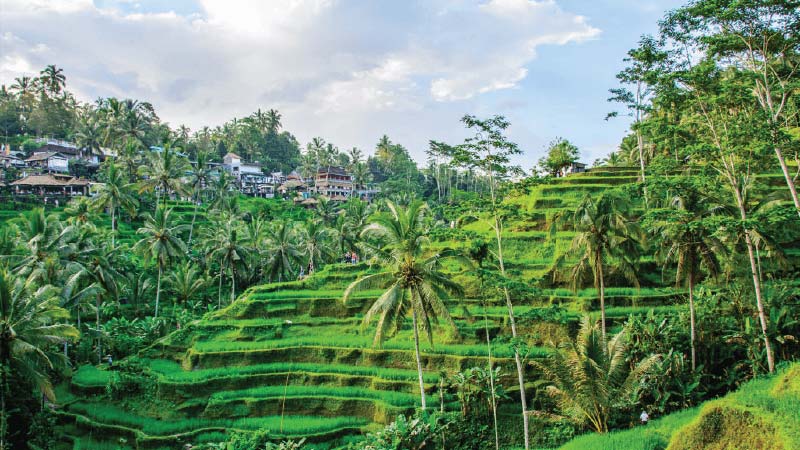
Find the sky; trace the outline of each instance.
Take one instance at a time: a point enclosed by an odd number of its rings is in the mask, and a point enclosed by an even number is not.
[[[82,102],[112,96],[152,102],[161,118],[174,127],[184,124],[195,130],[273,107],[282,113],[284,128],[296,135],[302,146],[317,135],[345,150],[354,146],[371,153],[382,134],[405,146],[417,161],[424,162],[429,140],[458,144],[468,135],[459,120],[465,113],[480,116],[505,115],[512,124],[507,135],[525,152],[516,162],[529,170],[544,153],[549,142],[560,136],[579,146],[582,161],[590,163],[614,150],[628,130],[629,118],[604,119],[617,106],[607,102],[609,88],[617,86],[615,76],[624,66],[623,59],[643,34],[656,33],[658,20],[669,10],[681,6],[683,0],[250,0],[0,0],[0,84],[11,84],[16,76],[35,75],[49,63],[64,69],[68,87]]]

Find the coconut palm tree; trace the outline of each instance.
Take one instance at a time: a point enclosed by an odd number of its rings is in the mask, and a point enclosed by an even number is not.
[[[52,94],[58,94],[65,86],[65,81],[66,79],[62,69],[58,68],[54,65],[48,65],[45,69],[40,72],[40,79],[46,90]]]
[[[556,258],[554,265],[554,277],[558,276],[560,267],[564,264],[566,258],[579,252],[578,261],[569,269],[569,277],[573,291],[586,280],[588,275],[592,275],[594,286],[599,293],[601,316],[601,326],[604,338],[606,334],[605,303],[605,278],[608,270],[612,269],[622,275],[638,288],[639,284],[634,269],[634,261],[638,251],[637,245],[641,232],[637,224],[628,218],[629,202],[621,196],[613,193],[606,193],[596,200],[588,193],[573,214],[556,218],[551,225],[551,235],[554,235],[558,225],[566,216],[577,233],[573,240],[569,251]]]
[[[212,170],[209,164],[211,157],[209,152],[201,150],[197,154],[189,184],[193,195],[194,207],[187,244],[191,245],[198,207],[203,195],[203,191],[207,188],[211,181],[211,176]]]
[[[78,128],[74,136],[76,144],[83,150],[87,150],[92,155],[98,155],[102,154],[103,134],[103,127],[94,111],[88,110],[82,114],[79,121]]]
[[[195,265],[188,261],[186,261],[177,266],[173,272],[168,276],[166,281],[175,295],[177,302],[184,304],[198,293],[205,285],[206,281]]]
[[[111,244],[113,249],[115,246],[115,238],[118,227],[117,222],[117,209],[122,208],[130,212],[134,212],[138,204],[138,202],[131,191],[131,185],[122,171],[114,162],[110,162],[105,165],[102,175],[103,184],[99,185],[94,201],[97,208],[110,210],[111,216]]]
[[[239,230],[237,216],[224,214],[208,228],[204,238],[207,249],[207,258],[220,264],[218,302],[221,307],[221,289],[223,272],[226,267],[229,271],[231,284],[230,302],[235,301],[235,282],[237,266],[245,264],[249,255],[249,250],[245,245],[245,240],[241,239],[241,234]]]
[[[530,363],[540,372],[548,394],[556,400],[563,414],[580,425],[588,424],[595,432],[604,433],[608,431],[608,421],[615,408],[626,406],[639,386],[642,379],[659,359],[659,355],[652,355],[637,363],[631,369],[626,358],[626,329],[607,339],[597,324],[584,317],[575,341],[566,342],[546,360],[535,360]]]
[[[158,270],[156,289],[155,317],[158,316],[162,274],[165,268],[176,258],[186,254],[187,248],[180,235],[186,228],[186,224],[175,226],[171,225],[170,216],[172,210],[162,206],[157,208],[155,217],[145,213],[145,221],[144,226],[138,229],[137,233],[143,236],[134,246],[134,250],[142,254],[146,262],[155,259]]]
[[[658,242],[660,253],[665,263],[674,262],[676,266],[675,281],[678,286],[685,281],[689,292],[691,362],[693,372],[696,368],[696,339],[694,293],[694,288],[702,275],[701,269],[705,268],[709,275],[716,276],[720,271],[720,255],[726,254],[726,246],[714,235],[718,227],[709,225],[703,220],[709,211],[702,208],[697,194],[684,188],[681,195],[676,196],[670,201],[669,208],[651,212],[645,220]]]
[[[19,242],[24,243],[25,252],[12,258],[15,274],[36,278],[45,273],[41,269],[46,266],[52,267],[59,271],[64,270],[75,271],[78,264],[71,256],[73,248],[69,247],[76,228],[72,225],[63,226],[58,216],[54,214],[47,215],[43,208],[38,208],[21,215],[17,221],[19,232]]]
[[[426,335],[429,342],[433,346],[432,322],[438,322],[439,318],[444,319],[451,328],[457,330],[445,304],[447,293],[460,293],[462,288],[439,270],[439,262],[443,255],[429,252],[428,226],[425,220],[428,209],[427,204],[418,200],[413,202],[405,209],[387,201],[389,214],[378,215],[364,231],[365,237],[375,238],[380,244],[375,257],[383,268],[379,273],[363,276],[348,286],[342,299],[346,303],[355,291],[377,285],[386,289],[367,312],[363,322],[368,325],[377,318],[377,327],[373,343],[379,345],[391,334],[399,331],[410,309],[412,320],[412,325],[422,409],[426,409],[426,403],[423,379],[423,370],[419,347],[419,334],[420,328]]]
[[[64,365],[66,358],[55,348],[66,341],[77,339],[79,335],[78,330],[62,321],[69,319],[69,312],[59,306],[60,297],[57,289],[47,285],[38,288],[11,273],[6,268],[0,268],[0,449],[9,449],[9,444],[6,440],[8,428],[8,411],[6,405],[6,399],[9,394],[18,393],[16,389],[11,390],[9,384],[9,375],[13,373],[29,381],[46,396],[53,401],[55,396],[49,376],[51,370]]]
[[[67,217],[66,221],[70,224],[83,224],[90,223],[96,216],[95,206],[91,198],[82,196],[71,199],[63,211]]]
[[[281,118],[282,120],[282,115],[278,111],[274,109],[269,109],[266,114],[266,129],[268,134],[277,134],[280,129],[282,125]]]
[[[295,270],[295,264],[299,263],[302,253],[297,244],[296,232],[294,225],[290,222],[283,220],[278,221],[273,221],[271,226],[266,229],[266,239],[267,253],[271,256],[266,263],[266,272],[271,282],[275,277],[279,281],[292,279],[296,275]]]
[[[155,191],[156,197],[156,204],[158,204],[159,196],[163,191],[164,200],[163,205],[166,205],[167,198],[171,192],[184,193],[184,186],[182,179],[186,174],[190,167],[186,159],[174,151],[169,144],[165,144],[162,151],[152,153],[149,159],[149,164],[142,166],[140,169],[141,174],[146,178],[140,182],[140,187],[139,191],[143,192],[151,190]]]
[[[332,237],[332,230],[326,227],[321,219],[311,219],[304,224],[300,229],[299,234],[299,239],[307,260],[308,273],[310,274],[323,262],[332,260],[335,256],[335,252],[331,245]]]

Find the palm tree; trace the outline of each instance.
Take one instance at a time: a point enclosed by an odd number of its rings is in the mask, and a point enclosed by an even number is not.
[[[58,68],[54,65],[48,65],[45,69],[40,72],[40,78],[46,90],[52,94],[58,94],[65,85],[65,81],[66,79],[62,69]]]
[[[202,193],[207,187],[211,180],[212,169],[209,165],[210,159],[210,153],[205,150],[198,151],[192,174],[190,181],[190,186],[193,193],[194,207],[188,241],[189,246],[192,243],[193,231],[199,204],[203,196]]]
[[[140,192],[151,190],[155,191],[157,205],[161,190],[164,195],[164,200],[163,204],[166,205],[166,200],[170,192],[182,193],[184,190],[182,179],[189,169],[189,165],[185,158],[179,155],[173,150],[169,144],[165,144],[162,151],[151,154],[150,160],[148,165],[142,166],[141,173],[147,178],[140,182]]]
[[[14,270],[17,274],[27,276],[31,278],[39,278],[44,273],[41,269],[46,266],[50,266],[58,270],[65,270],[72,271],[77,264],[75,260],[69,257],[72,252],[70,242],[75,231],[75,226],[71,225],[64,227],[56,214],[47,215],[43,208],[38,208],[21,215],[17,222],[19,226],[19,241],[24,243],[25,253],[15,260]]]
[[[151,299],[152,279],[144,271],[138,274],[132,273],[125,273],[125,279],[123,293],[122,295],[127,299],[128,303],[134,305],[136,315],[138,316],[140,311],[140,305],[145,304],[150,297]]]
[[[186,254],[187,248],[180,236],[181,232],[185,230],[186,225],[171,226],[170,215],[172,210],[162,206],[157,208],[155,217],[145,213],[145,225],[136,231],[144,237],[134,245],[134,250],[140,252],[144,257],[146,262],[152,259],[156,260],[158,271],[156,289],[155,318],[158,314],[161,286],[161,279],[164,270],[171,262],[175,258]]]
[[[114,162],[108,162],[102,175],[103,184],[99,185],[94,202],[97,207],[110,210],[111,216],[111,247],[115,248],[115,238],[118,226],[116,213],[119,208],[127,209],[130,212],[134,211],[138,203],[130,190],[131,185],[128,183],[124,174]]]
[[[575,341],[565,343],[545,361],[535,360],[530,363],[541,373],[548,393],[557,401],[562,413],[580,425],[588,424],[595,432],[602,433],[608,432],[608,421],[615,407],[626,406],[639,386],[642,379],[659,359],[660,355],[652,355],[637,363],[631,369],[626,358],[626,328],[607,340],[596,322],[591,322],[587,316],[581,320],[581,326]]]
[[[461,287],[440,271],[438,264],[443,255],[437,254],[427,255],[428,230],[425,218],[428,211],[428,205],[418,200],[413,202],[406,208],[399,207],[390,201],[386,203],[391,214],[381,214],[363,231],[366,236],[376,238],[380,243],[380,251],[375,254],[383,269],[379,273],[363,276],[348,286],[342,299],[346,303],[355,291],[377,285],[386,289],[364,316],[364,324],[370,324],[374,318],[378,319],[374,343],[379,346],[389,334],[399,331],[410,308],[411,314],[422,410],[426,408],[422,365],[419,347],[419,329],[424,331],[431,346],[433,342],[431,322],[438,322],[438,318],[444,319],[452,329],[457,330],[445,304],[445,294],[461,292]]]
[[[295,228],[292,223],[284,220],[274,221],[266,231],[266,237],[267,253],[271,256],[267,262],[267,273],[270,280],[277,278],[279,282],[285,279],[292,279],[295,275],[294,268],[294,264],[299,261],[302,254],[301,250],[298,248]]]
[[[571,216],[572,227],[577,233],[572,242],[570,251],[559,256],[554,263],[555,268],[561,266],[568,255],[580,252],[579,260],[570,269],[570,279],[573,291],[583,283],[588,274],[592,275],[595,289],[597,289],[600,298],[601,326],[604,338],[606,334],[605,301],[605,282],[606,268],[612,264],[616,264],[615,270],[621,274],[638,288],[639,284],[633,267],[634,259],[637,253],[637,240],[641,233],[637,225],[626,216],[629,206],[627,200],[619,195],[608,193],[595,200],[588,193]],[[557,226],[563,217],[553,220],[551,227],[551,235],[555,234]],[[559,276],[557,269],[553,277]]]
[[[326,227],[320,219],[311,219],[304,224],[300,229],[299,238],[308,262],[308,273],[311,274],[317,267],[317,265],[323,262],[332,260],[335,256],[334,250],[331,246],[332,230]]]
[[[274,109],[269,109],[266,114],[266,126],[268,134],[277,134],[278,130],[281,128],[282,124],[281,120],[282,116],[278,111]]]
[[[207,247],[207,258],[218,261],[220,265],[218,302],[221,307],[221,290],[223,271],[227,267],[230,272],[231,287],[230,300],[231,304],[235,299],[235,285],[236,267],[244,264],[249,256],[249,249],[244,245],[244,241],[240,237],[236,216],[226,214],[208,228],[204,240]]]
[[[683,194],[676,196],[671,200],[669,209],[653,211],[646,221],[658,240],[666,263],[672,261],[676,263],[675,283],[679,286],[683,280],[688,285],[689,297],[691,361],[692,371],[696,370],[696,340],[694,290],[695,285],[701,276],[701,268],[705,268],[710,276],[716,276],[720,271],[719,255],[725,254],[725,245],[713,235],[718,229],[702,221],[707,212],[701,211],[697,195],[689,190],[682,190]]]
[[[83,150],[88,150],[90,155],[100,155],[103,142],[103,128],[97,116],[97,114],[90,110],[81,115],[78,128],[74,137],[77,145]]]
[[[63,211],[67,217],[67,222],[71,224],[77,223],[82,224],[89,223],[95,218],[96,214],[93,202],[91,198],[82,196],[71,199]]]
[[[175,295],[178,302],[185,305],[187,301],[196,295],[205,285],[205,281],[197,267],[188,261],[178,265],[172,273],[167,278],[167,282]]]
[[[354,189],[365,188],[367,184],[371,181],[372,177],[368,166],[363,162],[359,162],[354,164],[351,170],[352,174],[353,181],[353,185]]]
[[[100,288],[96,291],[95,298],[95,310],[97,347],[98,359],[98,364],[102,357],[102,349],[101,310],[100,306],[104,299],[109,298],[113,299],[118,297],[118,289],[117,280],[123,277],[114,267],[113,256],[115,249],[111,249],[95,246],[90,242],[90,247],[83,252],[81,256],[83,260],[82,269],[82,273],[89,278],[90,282]]]
[[[54,350],[55,346],[69,340],[77,339],[79,335],[78,330],[62,321],[69,318],[69,312],[59,306],[58,290],[50,286],[43,286],[37,289],[2,268],[0,272],[0,449],[10,448],[6,439],[8,428],[8,413],[5,400],[8,394],[18,392],[10,389],[8,381],[9,373],[14,373],[30,382],[52,401],[55,397],[48,371],[64,365],[66,359],[62,353]]]

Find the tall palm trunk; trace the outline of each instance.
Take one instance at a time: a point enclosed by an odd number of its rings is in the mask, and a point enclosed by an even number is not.
[[[102,341],[100,331],[101,322],[100,317],[100,295],[96,293],[95,297],[96,303],[96,327],[97,343],[96,343],[98,355],[98,365],[102,360]]]
[[[776,145],[774,149],[780,165],[788,187],[790,191],[796,210],[800,217],[800,200],[793,178],[790,173],[781,149]]]
[[[527,406],[527,400],[525,391],[524,372],[523,364],[517,346],[514,346],[514,357],[517,371],[523,420],[523,430],[524,434],[525,450],[530,450],[529,427],[529,420]],[[502,241],[501,224],[496,208],[496,197],[494,177],[492,168],[488,171],[489,179],[492,211],[494,219],[494,227],[498,250],[497,254],[501,275],[505,278],[506,274],[504,264]],[[507,287],[504,285],[503,289],[508,311],[509,321],[512,332],[512,336],[516,341],[517,333],[513,305]],[[489,158],[491,158],[491,151],[487,151]]]
[[[602,259],[599,255],[599,252],[597,252],[596,262],[595,262],[597,274],[597,282],[599,293],[600,302],[601,318],[601,326],[602,336],[605,341],[606,337],[606,325],[605,302],[605,296],[604,275]]]
[[[157,286],[157,291],[155,307],[155,312],[154,317],[158,317],[160,294],[161,279],[163,270],[162,266],[159,263],[158,267]]]
[[[224,267],[221,263],[220,268],[219,278],[218,293],[218,308],[221,308],[221,292],[222,288],[223,268]]]
[[[422,366],[419,345],[419,338],[417,322],[417,316],[416,309],[412,308],[412,324],[414,332],[414,336],[415,354],[418,372],[418,377],[421,400],[421,408],[424,412],[426,408],[426,402]]]
[[[231,288],[230,303],[233,303],[235,299],[235,271],[233,266],[231,263]]]
[[[112,230],[111,237],[112,249],[115,248],[115,244],[116,228],[117,230],[116,223],[116,213],[115,215],[116,209],[112,204],[111,209],[111,226]]]
[[[748,254],[756,299],[758,313],[767,357],[768,369],[770,373],[774,372],[774,358],[767,331],[767,322],[762,295],[761,283],[755,256],[754,245],[751,238],[749,230],[745,227],[743,230]],[[742,222],[747,221],[747,214],[744,199],[738,185],[733,185]]]
[[[694,293],[694,273],[692,268],[690,267],[688,278],[689,297],[690,317],[690,335],[691,357],[691,365],[693,373],[696,369],[696,333],[695,316]]]
[[[191,222],[190,227],[190,233],[188,239],[188,244],[191,246],[193,234],[193,229],[195,224],[198,207],[199,201],[199,195],[198,198],[195,198],[195,203]]]

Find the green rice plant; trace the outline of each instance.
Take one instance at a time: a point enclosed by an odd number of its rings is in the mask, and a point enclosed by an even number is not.
[[[211,395],[209,404],[234,400],[243,400],[266,399],[289,397],[322,397],[375,400],[383,402],[393,406],[404,407],[413,407],[418,399],[418,394],[374,390],[357,387],[293,386],[262,386],[255,388],[240,390],[219,392]]]
[[[104,403],[85,403],[81,402],[70,405],[70,411],[86,416],[101,423],[131,428],[152,436],[165,436],[212,428],[247,430],[258,430],[262,429],[277,430],[282,426],[284,436],[302,436],[326,433],[344,428],[359,428],[369,423],[365,418],[343,416],[334,418],[310,416],[287,416],[282,418],[279,416],[251,417],[232,419],[185,418],[173,420],[168,420],[138,415],[116,406]]]
[[[99,369],[95,366],[89,365],[79,366],[77,371],[73,374],[72,383],[77,386],[89,388],[94,387],[105,387],[113,374],[108,371]]]
[[[361,366],[337,364],[293,363],[282,362],[233,367],[215,368],[190,371],[183,370],[180,365],[172,361],[160,360],[146,360],[145,364],[161,377],[161,382],[174,383],[199,383],[220,378],[245,376],[255,374],[280,373],[298,373],[303,372],[321,374],[338,374],[354,376],[366,376],[395,381],[415,381],[417,374],[416,370],[410,370],[369,366]],[[438,381],[438,375],[426,372],[424,379],[426,383],[434,383]]]
[[[373,348],[370,336],[338,336],[333,339],[323,335],[316,335],[282,339],[260,342],[226,342],[214,341],[198,342],[194,344],[193,350],[198,353],[227,352],[275,349],[279,348],[298,347],[349,348]],[[420,345],[423,353],[463,356],[487,356],[487,350],[484,344],[437,344],[433,347],[426,345]],[[409,339],[396,338],[383,343],[382,350],[394,350],[413,351],[413,342]],[[498,346],[493,352],[496,357],[513,357],[513,349]],[[549,352],[546,348],[532,348],[530,354],[534,357],[546,356]]]

